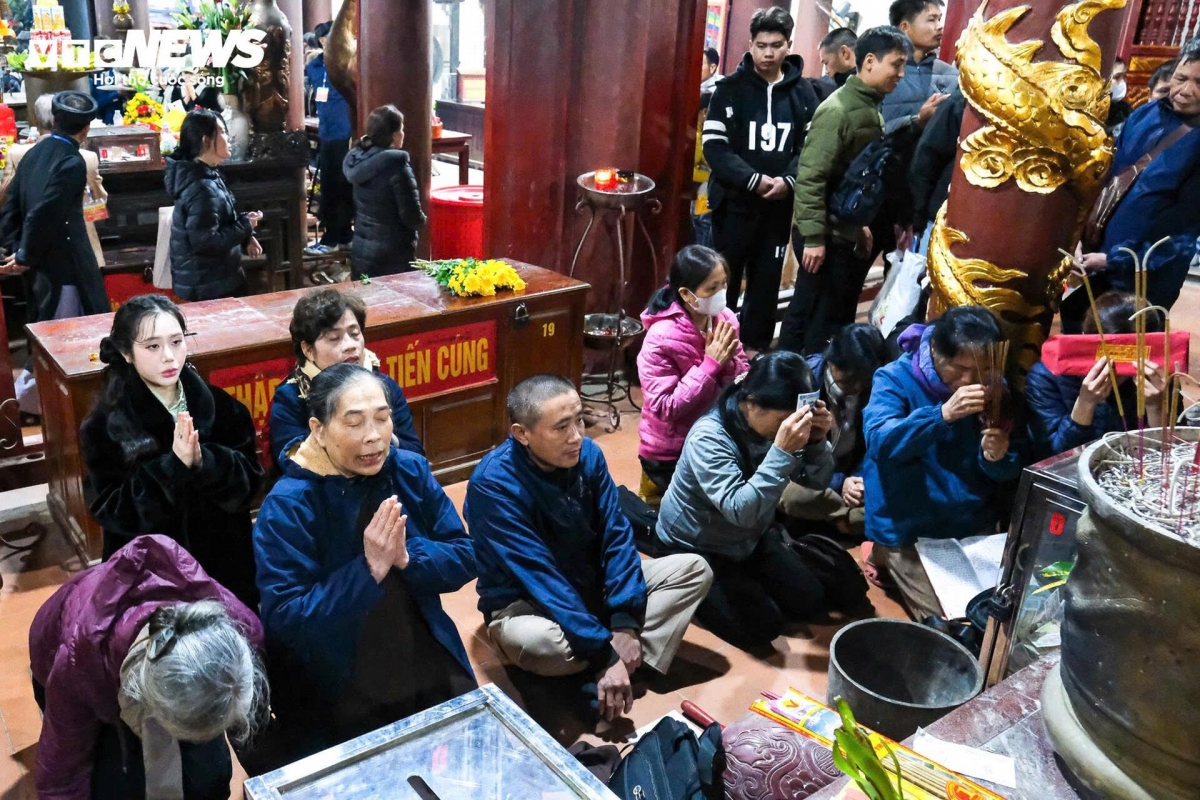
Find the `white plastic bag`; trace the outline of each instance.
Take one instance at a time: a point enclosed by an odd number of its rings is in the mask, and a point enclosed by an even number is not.
[[[171,289],[173,285],[172,280],[170,252],[170,244],[171,230],[174,206],[159,208],[159,221],[152,277],[152,282],[155,287],[161,289]]]
[[[891,257],[893,266],[869,312],[869,322],[879,328],[886,338],[901,320],[912,313],[919,303],[921,292],[921,282],[926,266],[926,257],[910,250],[896,250]]]

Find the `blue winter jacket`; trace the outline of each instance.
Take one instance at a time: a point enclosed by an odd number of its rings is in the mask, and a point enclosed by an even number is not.
[[[1133,259],[1119,249],[1128,248],[1143,258],[1153,244],[1165,237],[1171,237],[1170,242],[1159,247],[1147,267],[1149,275],[1148,298],[1151,304],[1170,308],[1177,299],[1191,263],[1197,251],[1197,239],[1200,234],[1200,128],[1196,128],[1157,156],[1134,183],[1117,208],[1105,231],[1103,250],[1108,256],[1108,267],[1101,273],[1109,278],[1111,288],[1129,292],[1133,290],[1134,276]],[[1165,99],[1139,107],[1127,120],[1118,139],[1112,174],[1117,174],[1136,162],[1183,122]]]
[[[299,386],[294,379],[290,379],[276,388],[270,412],[269,429],[271,457],[276,465],[280,465],[280,456],[285,447],[298,438],[305,438],[309,432],[310,409],[307,400],[300,396]],[[423,446],[415,431],[412,414],[401,387],[387,375],[380,374],[387,391],[388,399],[392,409],[393,431],[401,449],[425,456]]]
[[[895,89],[884,98],[880,109],[885,121],[885,134],[903,127],[916,125],[917,115],[924,103],[936,93],[950,93],[958,83],[958,71],[954,66],[937,58],[936,52],[931,52],[919,63],[912,56],[908,60],[903,77]]]
[[[1041,460],[1091,442],[1107,433],[1136,428],[1136,388],[1133,381],[1125,380],[1119,387],[1126,418],[1124,424],[1117,410],[1115,399],[1110,395],[1107,401],[1096,407],[1091,426],[1082,426],[1072,420],[1071,414],[1083,383],[1082,377],[1053,375],[1040,360],[1032,368],[1027,377],[1025,398],[1029,413],[1029,435],[1035,460]]]
[[[319,138],[323,141],[349,140],[351,133],[351,124],[348,105],[345,99],[329,80],[323,52],[310,60],[305,68],[305,77],[314,91],[324,87],[328,88],[328,97],[326,101],[316,103],[317,110]]]
[[[598,445],[585,437],[578,465],[568,470],[543,471],[533,463],[522,445],[510,437],[480,463],[470,479],[464,511],[475,547],[479,568],[479,608],[486,620],[515,601],[525,600],[561,627],[572,650],[598,670],[614,662],[617,656],[611,645],[611,629],[640,629],[644,623],[647,592],[629,521],[619,507],[617,490]],[[592,530],[564,531],[546,508],[560,499],[579,504]]]
[[[383,499],[396,494],[407,517],[406,540],[410,561],[406,569],[393,571],[404,581],[432,633],[469,674],[474,674],[452,618],[442,608],[439,595],[459,589],[476,576],[474,550],[455,508],[433,476],[427,461],[418,455],[393,447],[378,475],[349,479],[337,474],[321,476],[302,467],[291,458],[297,438],[280,459],[284,474],[263,502],[254,528],[254,546],[261,601],[260,612],[273,664],[284,663],[331,693],[344,686],[353,676],[359,634],[364,618],[385,592],[371,574],[364,552],[361,519],[368,520]],[[397,665],[397,669],[415,669],[421,665]]]
[[[1021,463],[1014,446],[1002,460],[991,463],[984,458],[980,447],[982,426],[977,415],[947,425],[941,414],[942,403],[923,389],[912,372],[911,354],[906,355],[875,372],[870,402],[864,412],[864,429],[868,448],[863,467],[866,532],[869,539],[886,546],[899,547],[914,545],[918,538],[953,538],[978,534],[998,521],[1001,512],[997,505],[998,483],[1019,477]]]

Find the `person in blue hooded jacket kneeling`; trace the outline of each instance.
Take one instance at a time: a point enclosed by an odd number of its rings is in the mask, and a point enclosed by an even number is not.
[[[441,606],[440,595],[457,590],[476,576],[474,549],[459,517],[423,458],[392,443],[392,407],[379,375],[358,365],[336,364],[313,377],[307,399],[311,414],[309,435],[289,443],[280,457],[283,476],[262,504],[254,533],[257,574],[280,748],[291,761],[398,720],[476,688],[466,651],[454,624]]]
[[[502,654],[517,667],[542,676],[585,675],[585,694],[595,690],[599,713],[610,720],[631,710],[633,699],[630,677],[641,666],[665,675],[694,613],[710,587],[713,573],[700,555],[680,554],[643,562],[635,548],[631,526],[618,504],[618,493],[599,447],[584,436],[583,403],[571,382],[557,375],[536,375],[512,388],[507,401],[512,435],[480,463],[471,478],[464,509],[479,562],[479,603],[490,637]]]
[[[1001,483],[1018,478],[1022,464],[1010,447],[1008,431],[998,428],[984,429],[979,418],[985,407],[985,390],[978,375],[979,351],[1003,339],[998,323],[989,311],[976,305],[952,308],[928,326],[912,325],[899,339],[905,352],[900,358],[876,372],[863,423],[868,450],[863,464],[866,535],[872,544],[868,551],[871,565],[890,574],[912,616],[919,621],[943,613],[915,548],[917,538],[959,538],[995,532],[1002,510],[999,503]]]

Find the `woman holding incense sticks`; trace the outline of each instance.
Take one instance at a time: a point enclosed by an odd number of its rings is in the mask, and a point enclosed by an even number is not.
[[[995,533],[1003,511],[1000,501],[1002,485],[1019,477],[1021,464],[995,403],[994,393],[981,375],[981,353],[1003,342],[999,325],[991,312],[981,306],[963,306],[950,309],[929,326],[913,325],[899,339],[904,352],[899,359],[876,372],[864,420],[867,451],[863,466],[866,534],[870,542],[864,548],[872,566],[893,580],[912,616],[920,621],[943,613],[915,549],[918,537],[952,538]]]
[[[1042,360],[1034,365],[1027,377],[1026,400],[1029,413],[1029,436],[1034,457],[1040,459],[1078,447],[1111,432],[1138,429],[1136,381],[1127,378],[1116,379],[1116,392],[1108,358],[1102,357],[1096,361],[1086,376],[1054,375]],[[1095,336],[1100,333],[1108,336],[1135,333],[1132,317],[1139,305],[1134,295],[1110,290],[1096,299],[1095,312],[1083,321],[1083,334]],[[1146,408],[1149,427],[1158,427],[1161,423],[1161,405],[1157,400],[1164,390],[1165,378],[1162,367],[1148,362],[1145,383]],[[1147,332],[1160,333],[1165,328],[1161,313],[1152,310],[1146,313]]]

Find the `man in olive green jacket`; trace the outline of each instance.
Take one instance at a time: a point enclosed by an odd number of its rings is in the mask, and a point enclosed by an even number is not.
[[[901,80],[911,47],[908,39],[896,28],[882,25],[859,36],[856,53],[860,71],[822,103],[813,117],[801,154],[794,188],[793,243],[802,265],[782,328],[779,347],[808,355],[822,350],[837,327],[854,322],[858,298],[870,266],[872,236],[869,228],[839,223],[828,215],[827,202],[853,160],[866,146],[883,135],[884,127],[879,105]]]

